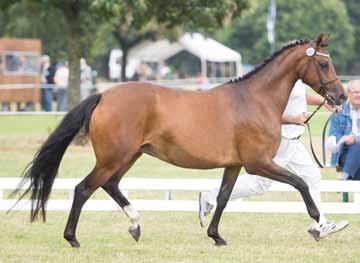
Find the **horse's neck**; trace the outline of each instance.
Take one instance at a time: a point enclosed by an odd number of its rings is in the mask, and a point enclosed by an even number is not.
[[[267,65],[258,73],[257,79],[260,85],[256,85],[257,93],[266,95],[261,99],[267,100],[267,105],[274,104],[274,108],[277,108],[279,112],[283,112],[285,108],[294,85],[298,78],[296,70],[299,59],[294,50],[290,50],[285,52],[277,57]]]

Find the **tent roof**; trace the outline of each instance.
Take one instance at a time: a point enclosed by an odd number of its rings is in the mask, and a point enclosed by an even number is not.
[[[169,41],[164,39],[165,40],[161,40],[153,42],[149,41],[145,41],[131,49],[129,56],[130,58],[150,62],[156,62],[163,61],[172,56],[183,50],[183,47],[177,42],[170,43]]]
[[[237,62],[241,62],[241,55],[237,52],[210,38],[205,38],[201,33],[186,33],[176,42],[171,43],[167,40],[161,40],[153,42],[149,41],[144,42],[131,49],[129,56],[131,58],[151,62],[163,61],[184,50],[185,50],[203,60],[214,62],[227,62],[232,61]]]
[[[201,59],[214,62],[240,61],[241,57],[239,53],[220,43],[210,38],[205,38],[202,34],[198,33],[186,33],[181,37],[179,41],[183,48],[189,52],[197,56]]]

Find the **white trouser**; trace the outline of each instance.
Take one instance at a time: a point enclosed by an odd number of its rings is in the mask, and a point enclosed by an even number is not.
[[[298,140],[294,140],[282,139],[277,153],[274,158],[274,162],[301,177],[307,184],[311,195],[316,205],[320,212],[320,225],[327,220],[322,212],[321,206],[320,183],[321,176],[320,171],[315,165],[303,144]],[[263,177],[250,174],[245,174],[238,177],[230,198],[231,200],[253,195],[262,195],[272,184],[273,180]],[[211,204],[216,204],[216,198],[220,188],[215,188],[205,193],[204,198]]]

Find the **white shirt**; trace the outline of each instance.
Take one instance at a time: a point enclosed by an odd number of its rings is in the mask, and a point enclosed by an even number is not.
[[[295,84],[291,93],[290,94],[289,99],[284,112],[282,116],[291,115],[299,115],[307,111],[306,92],[306,88],[304,84],[301,80],[298,80]],[[305,127],[301,125],[289,124],[282,124],[282,136],[286,138],[294,138],[300,135],[304,132]]]
[[[350,111],[352,122],[352,134],[356,135],[354,136],[359,136],[360,134],[360,128],[359,130],[360,122],[360,111],[356,110],[350,103]]]
[[[63,88],[67,88],[68,84],[69,75],[69,71],[68,67],[64,66],[60,66],[56,71],[54,78],[54,80],[57,86]]]

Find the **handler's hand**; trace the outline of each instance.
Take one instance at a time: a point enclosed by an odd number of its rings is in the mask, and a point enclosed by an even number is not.
[[[345,135],[343,138],[345,144],[348,145],[354,144],[356,140],[356,137],[353,135]]]
[[[305,125],[305,121],[307,120],[310,115],[311,114],[305,113],[301,113],[303,114],[295,115],[294,118],[294,124],[300,125],[304,126]]]

